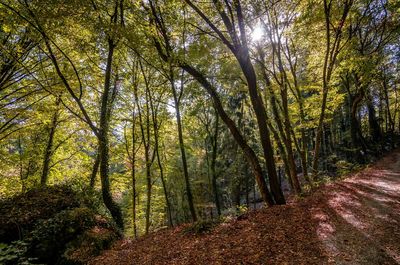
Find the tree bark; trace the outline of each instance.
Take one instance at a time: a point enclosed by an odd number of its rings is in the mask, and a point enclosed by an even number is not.
[[[388,129],[389,132],[393,132],[395,127],[394,121],[392,117],[392,115],[390,109],[390,105],[388,93],[388,88],[386,80],[386,78],[384,78],[383,83],[383,89],[385,102],[387,115]]]
[[[171,78],[170,83],[171,81],[171,87],[174,101],[175,113],[177,124],[179,144],[183,169],[185,183],[186,193],[188,201],[189,208],[191,215],[193,221],[197,221],[197,217],[194,205],[192,192],[189,177],[187,162],[185,149],[184,144],[182,124],[181,118],[180,107],[180,100],[178,96],[172,71],[171,72]],[[182,88],[183,90],[183,85]]]
[[[333,72],[337,57],[341,49],[340,45],[342,37],[342,30],[349,13],[351,7],[354,2],[350,0],[344,2],[343,10],[341,18],[339,24],[335,29],[335,35],[332,43],[331,29],[332,23],[331,19],[332,9],[332,2],[327,0],[323,1],[324,8],[325,26],[326,44],[323,68],[322,81],[322,99],[321,110],[318,122],[315,141],[314,156],[312,164],[312,173],[311,182],[317,176],[320,156],[320,149],[321,143],[327,103],[327,99],[329,90],[329,86],[331,78]]]
[[[56,109],[54,112],[50,126],[49,131],[49,136],[45,150],[44,156],[43,163],[41,178],[41,187],[45,187],[47,184],[50,167],[50,164],[53,153],[53,149],[54,137],[58,124],[59,112],[59,107],[61,103],[61,98],[62,97],[58,96],[55,105]]]
[[[173,60],[178,66],[187,72],[200,83],[211,97],[214,103],[216,109],[221,118],[227,126],[236,141],[243,151],[246,158],[251,166],[261,194],[264,201],[269,205],[273,205],[275,203],[270,193],[264,178],[261,166],[257,157],[253,149],[252,150],[241,134],[233,120],[229,118],[223,107],[218,95],[214,88],[207,80],[202,73],[183,61]],[[154,7],[150,3],[151,11],[153,18],[153,22],[155,25],[161,32],[162,37],[164,40],[165,50],[157,38],[153,38],[154,44],[162,60],[166,62],[170,63],[172,59],[171,54],[171,50],[169,42],[169,38],[166,32],[165,26],[163,23]],[[196,9],[192,2],[188,0],[185,1],[195,9]]]
[[[186,2],[196,13],[200,15],[203,19],[220,38],[224,44],[228,47],[237,60],[241,68],[246,80],[252,106],[256,116],[261,144],[262,144],[264,157],[268,174],[269,181],[273,198],[277,204],[285,204],[285,199],[278,180],[273,153],[272,149],[272,145],[268,128],[266,121],[267,117],[265,109],[261,98],[258,92],[257,85],[256,75],[251,61],[247,44],[247,41],[244,18],[239,0],[232,3],[225,2],[232,15],[229,18],[220,1],[214,0],[213,3],[223,22],[232,41],[229,41],[225,36],[197,6],[191,0],[186,0]],[[232,17],[233,15],[233,11],[235,11],[237,20],[237,29]]]
[[[93,190],[96,182],[96,179],[100,163],[100,158],[99,151],[97,151],[97,152],[94,164],[92,170],[91,174],[89,187]]]
[[[214,134],[212,140],[212,153],[211,164],[212,182],[214,197],[214,199],[218,215],[219,217],[221,214],[221,208],[220,204],[218,187],[217,182],[216,163],[218,147],[219,124],[219,117],[217,113],[216,114],[215,119],[215,123]]]
[[[186,63],[182,62],[178,62],[179,66],[194,77],[203,87],[211,97],[214,103],[214,105],[219,115],[224,122],[227,126],[235,140],[238,144],[242,150],[251,167],[257,183],[261,195],[263,199],[267,204],[271,206],[275,203],[270,193],[266,182],[264,177],[260,163],[253,149],[249,146],[237,127],[232,119],[228,116],[223,107],[218,95],[216,91],[213,87],[201,73],[191,66]]]
[[[136,201],[137,197],[136,186],[136,153],[137,151],[135,145],[136,147],[136,129],[135,131],[136,124],[135,111],[135,107],[133,106],[134,109],[132,113],[132,144],[131,169],[132,193],[132,221],[134,237],[136,239],[138,235],[137,234],[136,212]],[[137,100],[135,97],[135,101]]]
[[[158,120],[157,109],[154,105],[153,99],[151,93],[149,93],[149,101],[152,112],[152,119],[154,134],[154,144],[155,152],[160,173],[160,178],[162,183],[166,205],[168,218],[168,223],[171,228],[173,226],[173,222],[171,208],[168,192],[164,176],[164,172],[163,167],[161,161],[159,143],[159,124]]]
[[[124,226],[123,218],[121,210],[119,206],[112,197],[110,189],[109,172],[109,114],[108,116],[111,107],[109,103],[110,103],[110,95],[112,63],[115,45],[112,39],[108,39],[108,52],[105,76],[104,89],[101,98],[100,120],[99,127],[99,145],[100,167],[100,173],[102,188],[102,194],[103,200],[107,208],[110,212],[115,222],[120,229],[123,230]]]

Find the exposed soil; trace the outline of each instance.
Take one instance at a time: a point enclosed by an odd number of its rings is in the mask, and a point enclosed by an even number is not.
[[[400,264],[400,149],[388,155],[369,167],[343,180],[325,185],[308,197],[284,206],[278,206],[253,211],[232,221],[217,226],[212,232],[202,235],[189,235],[182,232],[184,226],[159,231],[137,240],[132,241],[127,239],[117,242],[112,249],[104,252],[88,264],[210,264],[369,264]]]

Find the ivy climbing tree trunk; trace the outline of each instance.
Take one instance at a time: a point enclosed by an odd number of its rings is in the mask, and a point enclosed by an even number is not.
[[[118,204],[114,200],[111,194],[110,188],[109,173],[109,120],[111,108],[110,104],[111,100],[110,98],[111,92],[111,79],[112,65],[115,46],[113,39],[108,39],[108,52],[105,75],[104,88],[101,98],[100,118],[98,138],[99,140],[99,148],[100,166],[99,164],[101,182],[102,186],[102,194],[103,200],[106,206],[110,212],[114,220],[119,228],[123,230],[124,226],[123,218],[121,210]]]
[[[100,163],[100,157],[99,152],[97,147],[97,151],[94,163],[92,169],[90,179],[89,187],[92,189],[94,189],[98,172]]]

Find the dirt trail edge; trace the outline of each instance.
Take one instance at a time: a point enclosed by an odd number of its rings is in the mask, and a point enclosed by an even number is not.
[[[251,212],[237,220],[219,225],[211,233],[197,236],[182,234],[182,227],[160,231],[135,241],[125,240],[117,242],[111,250],[107,250],[93,260],[89,264],[205,264],[358,264],[400,264],[400,150],[396,150],[369,167],[346,179],[322,187],[309,197],[286,206],[278,206]]]

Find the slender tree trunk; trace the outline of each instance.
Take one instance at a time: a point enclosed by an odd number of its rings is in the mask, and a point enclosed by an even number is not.
[[[291,127],[289,115],[287,103],[287,89],[284,89],[282,93],[284,94],[282,97],[283,106],[284,112],[284,120],[286,139],[286,147],[289,166],[290,173],[290,177],[291,177],[294,189],[294,191],[297,195],[301,193],[301,187],[297,176],[296,163],[295,165],[294,154],[292,149],[291,128]]]
[[[169,199],[168,192],[164,176],[164,172],[163,167],[161,162],[159,143],[159,133],[157,109],[154,105],[153,99],[151,94],[149,92],[149,99],[150,105],[152,112],[152,118],[154,134],[154,144],[155,152],[160,173],[160,178],[162,183],[166,205],[168,218],[168,223],[171,228],[173,225],[172,215],[170,202]]]
[[[147,105],[146,110],[147,108],[146,119],[146,128],[144,128],[144,126],[141,112],[139,111],[140,124],[142,139],[144,146],[145,150],[144,154],[145,158],[146,172],[146,186],[147,190],[146,195],[146,199],[145,222],[145,234],[148,234],[150,226],[150,222],[151,200],[152,189],[151,170],[150,147],[150,131],[149,110]],[[147,91],[146,92],[146,104],[150,103],[148,102]],[[140,108],[139,105],[138,108]]]
[[[140,61],[139,62],[140,67],[145,83],[145,100],[146,104],[145,104],[144,108],[146,112],[145,121],[144,125],[143,117],[137,94],[137,86],[134,91],[138,110],[142,140],[144,147],[144,152],[146,168],[146,189],[147,187],[146,196],[145,224],[145,234],[148,234],[150,227],[151,202],[152,191],[152,187],[151,166],[154,160],[150,158],[150,107],[150,103],[149,94],[150,94],[148,81],[143,67]],[[153,156],[154,159],[154,153]]]
[[[331,29],[332,23],[331,18],[331,14],[332,2],[327,0],[323,0],[324,10],[326,43],[322,77],[322,99],[321,110],[318,122],[315,141],[314,156],[312,164],[312,182],[318,173],[318,169],[320,156],[320,149],[322,137],[325,115],[326,108],[330,82],[336,61],[338,55],[341,49],[340,45],[342,36],[342,30],[343,28],[350,9],[354,1],[344,1],[343,11],[340,22],[335,30],[335,34],[332,42]]]
[[[354,96],[350,95],[351,105],[350,116],[350,120],[351,134],[352,144],[354,148],[362,148],[362,149],[365,155],[366,152],[366,144],[362,135],[361,128],[359,120],[357,116],[358,110],[359,105],[363,99],[365,94],[365,89],[361,83],[360,85],[359,79],[356,75],[355,78],[355,88],[356,86],[358,93]],[[359,159],[360,160],[364,159],[362,155]]]
[[[317,129],[315,138],[314,157],[312,164],[312,176],[311,181],[313,181],[318,173],[318,169],[319,157],[321,143],[322,131],[324,123],[325,115],[326,103],[328,96],[328,92],[329,80],[327,77],[329,69],[329,58],[331,46],[330,41],[331,43],[330,28],[330,8],[328,8],[327,0],[324,0],[325,25],[326,37],[326,44],[324,64],[322,76],[322,97],[321,112],[319,116]]]
[[[388,88],[386,80],[386,77],[385,80],[383,82],[383,89],[385,102],[387,115],[388,131],[393,132],[395,127],[394,121],[391,114],[390,107],[390,103],[388,93]]]
[[[313,185],[311,180],[308,174],[308,154],[307,156],[308,150],[308,141],[305,128],[304,129],[305,123],[305,118],[303,107],[300,107],[300,120],[302,128],[301,129],[301,153],[300,151],[301,162],[303,175],[304,177],[311,186]]]
[[[150,228],[150,224],[151,204],[152,187],[151,172],[151,166],[149,150],[148,144],[146,148],[145,146],[145,153],[146,173],[146,185],[147,189],[146,200],[145,222],[145,234],[148,234]]]
[[[398,132],[400,135],[400,111],[399,109],[398,122]]]
[[[284,162],[285,171],[289,181],[291,187],[293,191],[297,194],[301,192],[301,188],[298,179],[296,171],[296,167],[294,159],[294,155],[292,150],[291,133],[292,128],[290,123],[288,110],[287,107],[287,92],[282,91],[281,94],[284,112],[284,121],[283,123],[279,113],[275,94],[271,87],[271,83],[267,74],[264,67],[264,63],[261,65],[263,72],[264,80],[269,91],[271,105],[276,124],[278,128],[279,133],[281,137],[279,137],[277,133],[273,131],[274,138],[279,148],[282,158]],[[264,54],[260,52],[262,62],[264,62]],[[281,143],[281,138],[284,145],[284,147]],[[273,130],[271,124],[270,128]]]
[[[45,150],[44,156],[43,163],[41,178],[41,187],[45,187],[47,184],[50,166],[51,158],[53,154],[53,150],[54,136],[58,125],[59,111],[59,107],[61,103],[61,98],[62,97],[58,96],[55,105],[56,109],[53,115],[49,130],[49,136]]]
[[[165,176],[164,178],[163,168],[160,157],[158,144],[156,144],[156,153],[157,161],[160,172],[160,176],[163,188],[165,201],[166,201],[167,212],[168,218],[168,223],[171,228],[173,225],[173,220],[172,216],[171,205],[169,200],[168,191],[166,185]]]
[[[135,109],[135,105],[137,100],[135,96],[135,101],[133,105],[132,118],[132,144],[131,153],[132,151],[131,160],[131,170],[132,192],[132,221],[134,237],[136,239],[138,235],[137,236],[136,205],[137,196],[136,185],[136,154],[138,150],[136,150],[136,124]]]
[[[269,126],[279,150],[279,155],[281,158],[283,162],[284,169],[290,186],[291,190],[294,190],[294,186],[292,180],[292,179],[290,176],[290,170],[288,165],[289,165],[287,158],[287,155],[283,144],[280,135],[282,136],[282,134],[278,134],[278,132],[274,128],[269,122]],[[281,182],[280,180],[280,184],[281,186]]]
[[[216,162],[217,154],[218,148],[217,150],[218,145],[219,125],[219,117],[217,113],[216,112],[215,121],[215,126],[213,138],[212,149],[211,174],[212,172],[212,183],[214,195],[214,199],[218,215],[219,217],[221,214],[221,209],[219,197],[218,187],[217,183]]]
[[[318,126],[317,128],[315,141],[314,156],[312,167],[313,172],[312,181],[314,181],[316,174],[317,176],[319,163],[320,153],[321,140],[322,136],[323,126],[325,116],[326,102],[327,102],[328,88],[327,83],[324,79],[322,101],[321,107],[321,111],[318,122]]]
[[[281,38],[278,32],[277,25],[270,27],[269,33],[270,39],[273,42],[272,34],[274,34],[276,39],[277,39],[277,43],[272,45],[273,52],[277,60],[279,72],[279,75],[275,73],[275,77],[278,81],[281,100],[282,104],[283,119],[283,123],[280,118],[276,106],[274,111],[280,133],[282,136],[286,150],[286,153],[289,171],[287,173],[290,179],[293,186],[293,191],[297,194],[301,193],[301,187],[298,179],[293,150],[292,149],[292,140],[291,133],[292,129],[289,115],[288,106],[288,80],[286,72],[283,66],[282,59],[282,54],[281,50],[282,46],[280,39]],[[260,48],[260,54],[262,58],[262,64],[263,74],[271,94],[274,94],[268,77],[265,68],[264,58],[264,54]],[[293,139],[295,142],[296,140],[294,137]]]
[[[364,143],[360,125],[360,123],[356,115],[356,110],[352,110],[351,115],[350,121],[351,125],[351,135],[352,143],[353,147],[358,148],[362,148],[365,153],[366,150],[365,143]]]
[[[395,84],[394,87],[395,99],[394,108],[395,112],[394,110],[393,120],[394,124],[395,127],[396,119],[397,115],[399,115],[399,120],[400,118],[400,109],[398,104],[399,102],[398,97],[398,93],[397,84]],[[400,133],[400,130],[398,130],[398,133]],[[398,125],[400,128],[400,123]]]
[[[312,187],[313,183],[308,175],[308,141],[305,128],[306,124],[306,116],[304,112],[304,105],[303,96],[298,86],[296,73],[293,67],[294,66],[291,66],[293,78],[294,78],[294,83],[295,90],[297,94],[297,101],[299,108],[300,119],[300,123],[301,129],[300,128],[301,138],[301,148],[299,152],[301,161],[302,168],[302,172],[305,179]]]
[[[23,154],[22,145],[21,136],[19,133],[18,137],[17,144],[19,159],[19,172],[21,184],[21,192],[24,193],[26,192],[26,179],[24,174],[23,165]]]
[[[97,151],[97,152],[94,164],[92,170],[91,174],[89,187],[92,189],[94,188],[98,171],[100,163],[100,158],[99,151]]]
[[[178,96],[174,82],[174,79],[171,73],[171,87],[173,95],[174,101],[175,112],[176,116],[178,133],[179,144],[180,150],[183,169],[185,183],[186,193],[188,201],[188,203],[191,215],[193,221],[197,221],[197,217],[194,205],[192,192],[190,183],[187,163],[183,137],[183,133],[181,117],[180,108],[180,100]]]

